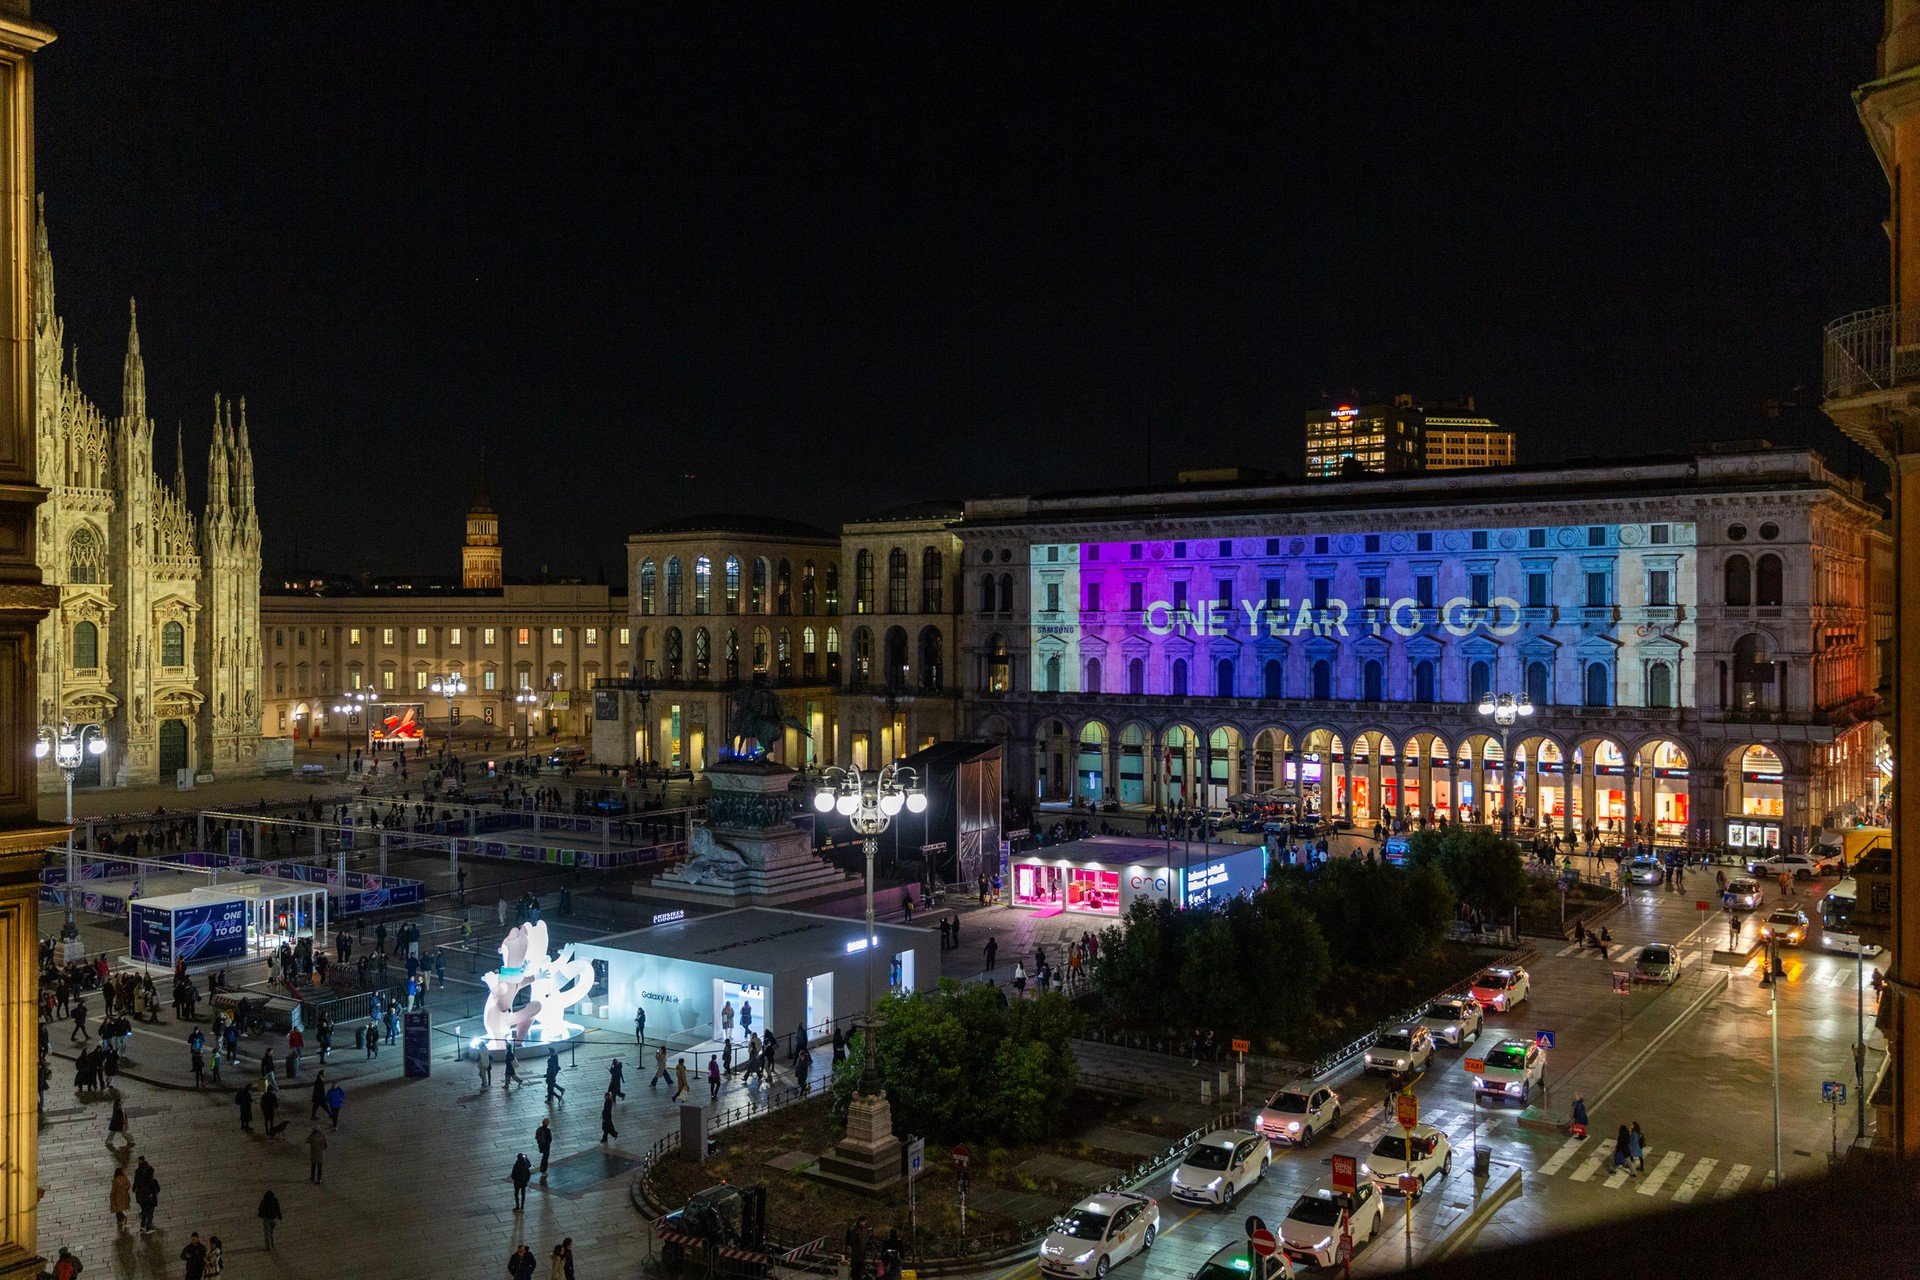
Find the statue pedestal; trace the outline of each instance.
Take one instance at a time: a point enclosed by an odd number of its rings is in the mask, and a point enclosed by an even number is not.
[[[884,1091],[871,1095],[856,1093],[850,1103],[846,1136],[830,1151],[822,1155],[817,1166],[817,1177],[864,1190],[879,1191],[901,1181],[902,1145],[892,1131],[891,1110]]]
[[[652,879],[648,894],[687,901],[732,905],[779,905],[835,893],[858,881],[812,853],[810,833],[793,825],[790,786],[795,770],[766,762],[728,760],[716,764],[704,774],[712,785],[708,819],[693,829],[687,862]]]

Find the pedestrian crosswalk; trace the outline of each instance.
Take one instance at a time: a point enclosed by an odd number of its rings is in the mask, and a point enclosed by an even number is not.
[[[1617,963],[1628,964],[1632,963],[1644,949],[1644,945],[1622,947],[1616,943],[1608,952],[1607,959]],[[1599,958],[1598,953],[1590,946],[1578,943],[1566,945],[1554,954],[1558,957],[1568,957],[1583,953]]]
[[[1667,1151],[1636,1175],[1632,1168],[1613,1165],[1615,1139],[1569,1139],[1552,1152],[1535,1170],[1536,1176],[1552,1177],[1564,1174],[1569,1182],[1597,1183],[1608,1189],[1621,1189],[1631,1186],[1636,1193],[1651,1197],[1667,1193],[1676,1202],[1689,1203],[1707,1192],[1716,1172],[1725,1170],[1712,1194],[1716,1199],[1736,1194],[1752,1171],[1751,1166],[1740,1163],[1726,1164],[1713,1157],[1693,1157],[1679,1151]]]
[[[1485,1113],[1457,1112],[1447,1109],[1436,1109],[1421,1115],[1420,1124],[1438,1129],[1456,1145],[1469,1139],[1477,1122],[1481,1133],[1487,1133],[1497,1117]],[[1352,1122],[1343,1124],[1343,1137],[1351,1136],[1352,1140],[1371,1146],[1396,1126],[1392,1115],[1387,1112],[1383,1103],[1375,1103],[1353,1114]]]

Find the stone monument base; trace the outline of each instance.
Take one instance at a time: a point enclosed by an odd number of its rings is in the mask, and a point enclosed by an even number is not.
[[[901,1181],[902,1143],[893,1135],[890,1106],[883,1090],[873,1095],[855,1093],[849,1108],[846,1136],[830,1151],[823,1154],[812,1172],[824,1180],[866,1191],[882,1191]]]
[[[681,866],[651,879],[647,895],[688,902],[732,906],[776,906],[832,895],[859,880],[814,854],[809,833],[792,824],[789,786],[796,771],[763,761],[727,761],[715,764],[705,773],[712,786],[708,820],[694,829],[687,859]]]

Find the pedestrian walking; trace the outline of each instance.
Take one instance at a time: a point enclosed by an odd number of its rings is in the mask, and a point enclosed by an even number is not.
[[[667,1069],[667,1051],[664,1042],[656,1049],[655,1059],[656,1070],[649,1083],[650,1090],[654,1088],[660,1080],[665,1079],[671,1083],[671,1078]]]
[[[723,1039],[730,1041],[734,1023],[734,1010],[731,1000],[724,1003],[722,1013]]]
[[[274,1137],[284,1125],[276,1126],[275,1117],[277,1113],[278,1101],[277,1091],[269,1090],[261,1096],[260,1105],[263,1128],[266,1136]]]
[[[517,1057],[510,1039],[505,1045],[504,1062],[503,1091],[512,1084],[519,1083],[524,1086],[524,1081],[519,1078],[517,1071]]]
[[[812,1056],[810,1048],[803,1048],[794,1065],[799,1092],[804,1097],[808,1091],[808,1081],[812,1065]]]
[[[84,1266],[79,1259],[71,1253],[68,1247],[61,1245],[51,1273],[54,1280],[77,1280]]]
[[[1583,1095],[1576,1095],[1573,1105],[1570,1132],[1573,1137],[1583,1139],[1588,1135],[1589,1117]]]
[[[252,1132],[253,1098],[251,1085],[244,1085],[236,1092],[235,1101],[239,1109],[240,1119],[240,1126],[243,1132]]]
[[[493,1068],[493,1057],[490,1045],[483,1041],[477,1052],[477,1065],[480,1078],[480,1086],[483,1090],[491,1087]]]
[[[990,972],[995,968],[998,946],[995,938],[990,935],[984,947],[985,957],[985,967],[983,972]]]
[[[326,1107],[326,1095],[329,1083],[322,1069],[315,1077],[310,1090],[310,1111],[309,1120],[314,1121],[318,1119],[321,1112]]]
[[[326,1101],[331,1123],[330,1129],[337,1131],[340,1115],[344,1104],[345,1096],[344,1089],[339,1083],[335,1083],[329,1089],[326,1096]]]
[[[618,1058],[614,1058],[609,1065],[610,1078],[609,1087],[616,1097],[624,1100],[624,1061]]]
[[[536,1145],[540,1155],[539,1174],[543,1181],[547,1176],[553,1139],[553,1133],[549,1118],[543,1118],[535,1134]]]
[[[210,1280],[221,1275],[224,1269],[224,1247],[218,1235],[208,1237],[205,1276]]]
[[[613,1113],[614,1095],[609,1091],[604,1096],[601,1117],[602,1134],[600,1140],[604,1145],[610,1138],[618,1139],[618,1133],[613,1124]]]
[[[125,1230],[126,1215],[132,1205],[132,1190],[131,1183],[125,1170],[116,1168],[112,1176],[109,1193],[109,1208],[115,1217],[117,1229]]]
[[[310,1171],[309,1182],[316,1185],[323,1183],[324,1171],[324,1157],[330,1141],[326,1132],[316,1124],[311,1128],[307,1143],[309,1150]]]
[[[158,1201],[160,1189],[156,1174],[146,1157],[142,1156],[138,1161],[132,1180],[132,1186],[134,1199],[139,1208],[140,1232],[149,1235],[154,1229],[153,1221]]]
[[[1643,1132],[1637,1120],[1630,1124],[1630,1153],[1634,1162],[1636,1176],[1645,1170],[1645,1141]]]
[[[274,1248],[275,1231],[283,1215],[280,1204],[274,1191],[268,1188],[264,1193],[256,1212],[263,1225],[265,1248],[270,1251]]]
[[[532,1177],[532,1163],[524,1153],[518,1153],[511,1169],[510,1178],[513,1189],[515,1212],[524,1211],[527,1192]]]
[[[677,1101],[686,1093],[689,1086],[688,1074],[684,1056],[676,1059],[675,1074],[675,1090],[669,1101]]]
[[[207,1257],[206,1247],[197,1232],[192,1232],[187,1243],[178,1255],[185,1265],[184,1280],[204,1280]]]
[[[109,1133],[106,1140],[107,1145],[112,1146],[115,1133],[124,1136],[129,1147],[133,1145],[120,1091],[115,1087],[112,1092],[112,1106],[109,1121]]]
[[[637,1047],[644,1048],[644,1037],[646,1021],[646,1013],[644,1008],[636,1006],[634,1032]]]
[[[560,1096],[560,1100],[564,1102],[565,1088],[558,1083],[560,1069],[556,1054],[549,1052],[545,1073],[546,1092],[546,1102],[550,1104],[554,1101],[556,1093]]]
[[[1728,949],[1731,950],[1737,947],[1741,927],[1738,915],[1729,907],[1726,912],[1728,932]]]
[[[378,1024],[375,1018],[370,1014],[363,1030],[362,1039],[366,1060],[371,1060],[377,1057],[380,1033]]]
[[[571,1237],[567,1237],[555,1248],[551,1256],[549,1275],[549,1280],[575,1280],[575,1275]]]
[[[530,1247],[523,1243],[510,1255],[507,1266],[509,1280],[533,1280],[537,1269],[537,1260]],[[504,914],[504,898],[501,908]]]
[[[1612,1166],[1615,1170],[1630,1169],[1632,1136],[1628,1124],[1623,1123],[1618,1126],[1614,1149],[1611,1158]]]
[[[77,1000],[72,1003],[70,1011],[73,1025],[68,1042],[78,1041],[85,1044],[89,1037],[86,1025],[88,1011],[84,1000]]]
[[[203,1088],[205,1083],[205,1060],[201,1049],[196,1045],[190,1050],[190,1068],[194,1078],[196,1089]]]
[[[709,1066],[707,1073],[710,1092],[710,1102],[716,1102],[722,1085],[722,1074],[717,1054],[710,1054]]]
[[[752,1032],[752,1006],[750,1000],[743,1000],[740,1015],[740,1025],[744,1036]]]

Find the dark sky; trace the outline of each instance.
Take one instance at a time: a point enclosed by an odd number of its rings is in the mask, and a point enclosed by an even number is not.
[[[1147,425],[1159,438],[1158,469],[1239,462],[1299,472],[1302,410],[1329,394],[1470,392],[1518,437],[1523,460],[1642,451],[1735,434],[1846,445],[1814,414],[1823,323],[1885,299],[1884,185],[1847,94],[1870,75],[1881,6],[1868,0],[1826,5],[1332,5],[1323,21],[1271,4],[1238,21],[1108,5],[894,6],[872,22],[844,6],[128,5],[42,0],[35,14],[61,32],[38,66],[39,183],[47,195],[60,300],[86,388],[117,414],[127,296],[138,294],[153,413],[184,421],[199,476],[215,391],[248,396],[269,565],[448,573],[483,446],[513,573],[615,570],[625,533],[653,519],[707,509],[754,509],[825,523],[926,497],[1140,481]],[[1764,420],[1767,399],[1801,405]]]

